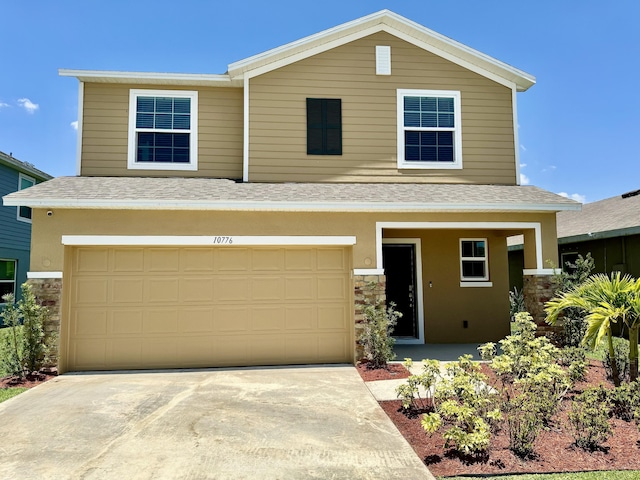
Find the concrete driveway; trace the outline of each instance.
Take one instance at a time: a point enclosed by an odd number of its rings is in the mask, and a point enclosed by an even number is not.
[[[0,478],[23,479],[195,479],[412,479],[433,478],[375,401],[352,366],[315,366],[310,367],[262,368],[67,374],[47,382],[0,405],[1,442],[0,447]]]

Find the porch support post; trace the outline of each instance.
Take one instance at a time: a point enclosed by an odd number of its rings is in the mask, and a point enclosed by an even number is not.
[[[364,350],[359,340],[364,328],[364,323],[365,319],[364,310],[367,304],[371,304],[375,305],[377,302],[386,307],[386,278],[385,274],[365,275],[354,274],[354,310],[355,332],[355,360],[358,361],[364,359]]]
[[[530,313],[538,327],[537,331],[539,335],[551,336],[555,333],[559,333],[563,328],[559,325],[551,326],[545,322],[546,313],[544,311],[545,303],[553,298],[558,287],[558,283],[556,277],[553,273],[534,273],[525,269],[523,273],[523,292],[526,311]]]

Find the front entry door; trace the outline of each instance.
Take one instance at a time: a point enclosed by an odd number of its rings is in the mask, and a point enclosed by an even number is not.
[[[383,244],[383,266],[386,277],[386,293],[387,305],[391,302],[395,303],[397,311],[402,313],[393,332],[393,336],[398,338],[411,339],[419,338],[417,321],[416,258],[416,249],[414,244],[390,244]]]

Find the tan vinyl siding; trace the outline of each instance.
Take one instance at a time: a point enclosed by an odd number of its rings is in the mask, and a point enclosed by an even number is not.
[[[388,34],[381,32],[257,77],[250,79],[250,158],[249,181],[350,182],[422,182],[516,184],[515,153],[511,89]],[[397,170],[397,108],[396,91],[400,89],[460,90],[461,94],[462,116],[463,170]],[[342,98],[343,152],[341,156],[306,155],[306,97]],[[389,77],[375,75],[375,45],[391,45],[392,73]]]
[[[87,176],[195,176],[219,178],[242,178],[243,132],[243,90],[238,88],[208,88],[200,87],[186,88],[92,83],[86,83],[84,91],[84,109],[81,174]],[[127,163],[129,108],[129,91],[133,88],[198,90],[198,128],[198,172],[175,171],[128,170]]]

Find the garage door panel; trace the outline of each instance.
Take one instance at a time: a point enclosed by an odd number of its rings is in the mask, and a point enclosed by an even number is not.
[[[68,364],[71,370],[264,365],[350,361],[353,330],[350,275],[350,250],[339,247],[256,247],[186,247],[182,248],[146,247],[80,247],[71,250],[69,327]]]
[[[104,309],[90,308],[78,308],[75,312],[74,317],[72,320],[74,328],[73,329],[74,333],[79,336],[88,335],[105,335],[108,333],[107,326],[108,321],[107,317],[107,313]]]
[[[111,312],[110,333],[117,335],[143,334],[143,311],[140,309],[123,309],[119,308],[117,309],[112,309]]]
[[[211,333],[213,330],[213,307],[197,308],[189,307],[191,308],[184,308],[179,310],[179,324],[181,332],[188,333]]]
[[[140,303],[144,302],[144,282],[143,278],[120,277],[111,279],[111,302],[115,304]]]
[[[135,272],[140,273],[144,272],[144,250],[141,248],[125,248],[113,251],[113,272],[123,273],[126,272]]]

